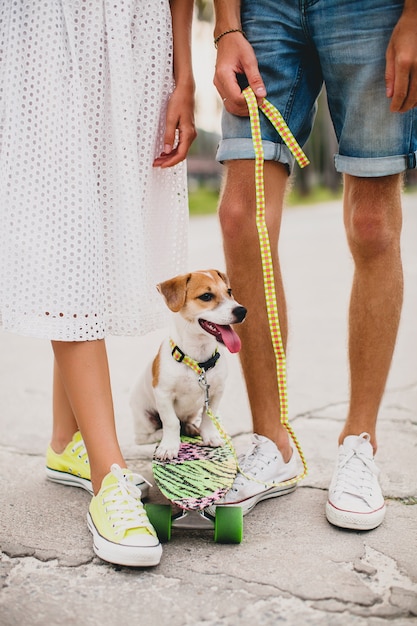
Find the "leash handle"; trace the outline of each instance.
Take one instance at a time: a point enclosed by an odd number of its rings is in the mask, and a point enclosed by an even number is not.
[[[286,359],[280,328],[271,251],[265,215],[264,166],[264,155],[260,125],[259,109],[266,115],[282,138],[301,167],[308,165],[309,161],[298,144],[278,110],[269,102],[265,98],[259,107],[256,98],[252,89],[248,86],[243,92],[249,111],[253,144],[255,153],[256,220],[262,264],[265,298],[271,337],[276,363],[277,380],[280,406],[280,420],[286,429],[299,453],[304,469],[301,475],[278,484],[292,484],[304,478],[307,473],[307,464],[300,445],[288,420],[288,399],[287,392]]]
[[[281,114],[277,108],[265,98],[264,98],[259,108],[271,122],[295,158],[300,168],[306,167],[310,162],[306,155],[304,153],[294,137]],[[248,96],[253,103],[253,98],[254,98],[256,107],[258,107],[256,99],[251,88],[249,87],[244,90],[243,94],[248,104]],[[253,97],[251,98],[251,93]],[[261,136],[260,139],[262,141]]]

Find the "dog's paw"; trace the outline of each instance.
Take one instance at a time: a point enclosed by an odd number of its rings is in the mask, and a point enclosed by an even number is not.
[[[155,459],[164,460],[171,460],[178,457],[179,448],[181,443],[175,444],[166,445],[162,440],[157,448],[154,455]]]
[[[220,447],[224,445],[224,441],[216,429],[208,429],[206,432],[204,429],[200,429],[200,433],[202,440],[203,445],[214,447]]]

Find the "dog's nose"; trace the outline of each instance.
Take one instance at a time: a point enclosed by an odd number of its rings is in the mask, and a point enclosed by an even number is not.
[[[245,318],[247,311],[248,310],[244,307],[242,306],[238,306],[233,309],[233,315],[234,315],[236,319],[236,323],[238,323],[242,322]]]

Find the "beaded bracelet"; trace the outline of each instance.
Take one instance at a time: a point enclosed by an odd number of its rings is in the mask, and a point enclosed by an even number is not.
[[[217,50],[219,40],[224,36],[228,34],[233,33],[239,32],[240,33],[246,38],[246,34],[245,33],[242,29],[238,28],[234,29],[231,29],[223,32],[214,39],[214,45]]]

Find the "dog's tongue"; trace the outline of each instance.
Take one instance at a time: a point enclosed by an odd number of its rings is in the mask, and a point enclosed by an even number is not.
[[[232,327],[228,325],[216,325],[222,341],[231,353],[238,353],[241,347],[241,342],[239,337]]]

